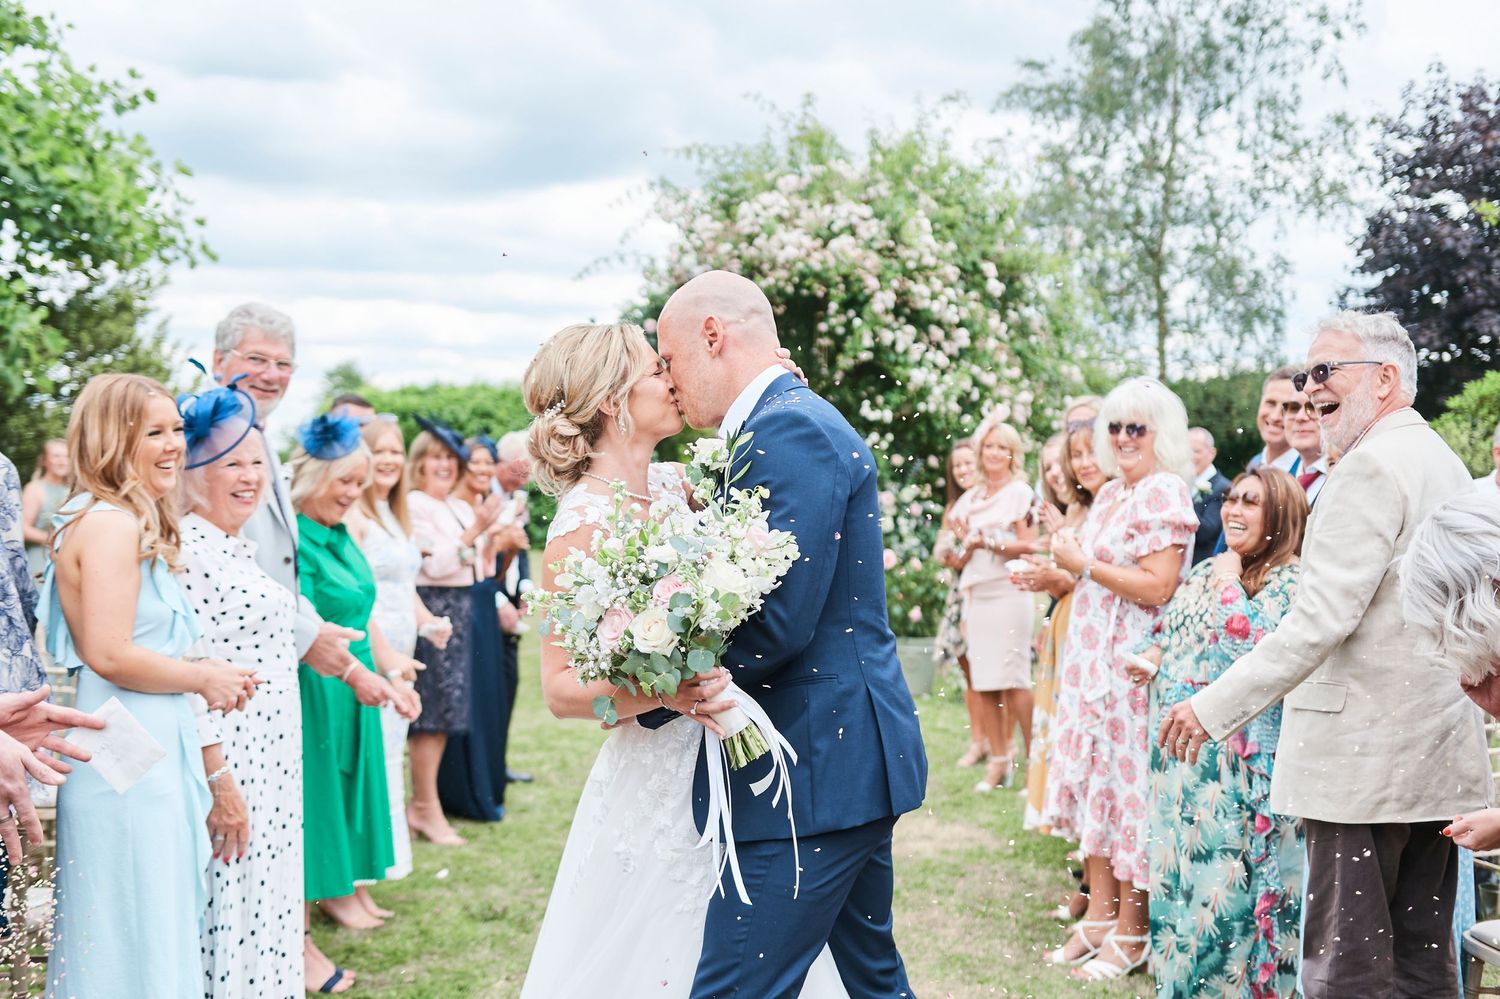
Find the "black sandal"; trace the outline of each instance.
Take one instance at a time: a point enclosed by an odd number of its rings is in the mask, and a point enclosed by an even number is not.
[[[341,983],[345,975],[345,969],[335,966],[334,974],[317,990],[321,994],[329,994],[333,993],[335,988]]]

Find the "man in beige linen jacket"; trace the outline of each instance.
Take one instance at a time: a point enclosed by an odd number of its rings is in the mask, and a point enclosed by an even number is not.
[[[1460,461],[1410,405],[1415,393],[1415,354],[1409,338],[1393,318],[1344,312],[1323,323],[1309,351],[1306,389],[1319,410],[1324,439],[1346,452],[1321,494],[1304,542],[1304,568],[1296,603],[1277,629],[1209,686],[1165,717],[1158,739],[1179,757],[1194,758],[1204,738],[1222,740],[1284,697],[1284,711],[1270,794],[1273,811],[1303,817],[1309,847],[1302,979],[1306,997],[1451,996],[1457,986],[1451,926],[1457,875],[1456,849],[1439,831],[1454,816],[1488,802],[1490,783],[1480,712],[1464,694],[1454,671],[1430,654],[1432,623],[1404,620],[1394,563],[1405,550],[1410,533],[1437,505],[1473,485]]]

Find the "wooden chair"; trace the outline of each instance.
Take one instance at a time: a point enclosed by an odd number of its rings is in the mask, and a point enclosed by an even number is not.
[[[1465,999],[1476,999],[1483,995],[1500,996],[1500,987],[1483,985],[1485,965],[1500,965],[1500,918],[1492,918],[1475,924],[1465,932],[1461,958]],[[1500,721],[1488,719],[1485,725],[1493,781],[1500,792]],[[1474,858],[1476,868],[1500,874],[1500,850],[1476,851]]]

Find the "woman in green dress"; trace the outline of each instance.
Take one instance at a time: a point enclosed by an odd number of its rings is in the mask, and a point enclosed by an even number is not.
[[[1278,704],[1223,742],[1205,743],[1195,762],[1180,762],[1153,744],[1151,748],[1150,895],[1152,966],[1161,999],[1205,995],[1274,999],[1295,995],[1299,960],[1303,853],[1300,823],[1269,811],[1269,793],[1281,715]],[[1155,733],[1162,713],[1206,686],[1279,624],[1294,600],[1308,504],[1301,486],[1284,472],[1264,466],[1239,477],[1223,500],[1226,552],[1197,565],[1164,612],[1142,655],[1160,666],[1154,677],[1137,664],[1125,667],[1136,683],[1151,683],[1150,731]]]
[[[409,720],[420,712],[420,700],[409,686],[389,682],[383,675],[410,669],[411,660],[391,647],[370,618],[377,590],[369,564],[342,522],[372,475],[373,459],[354,420],[321,415],[298,430],[299,446],[292,459],[291,501],[298,512],[298,562],[300,591],[324,620],[365,633],[350,645],[351,661],[341,677],[322,677],[305,665],[298,666],[303,729],[305,864],[305,896],[338,922],[358,929],[382,925],[353,897],[357,881],[381,881],[394,859],[380,711],[388,703]]]

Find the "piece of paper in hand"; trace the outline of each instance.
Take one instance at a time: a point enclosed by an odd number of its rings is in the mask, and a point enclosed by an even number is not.
[[[93,754],[89,765],[119,794],[123,795],[166,755],[164,748],[116,697],[111,697],[93,715],[106,723],[102,730],[76,728],[67,736],[68,740]]]

